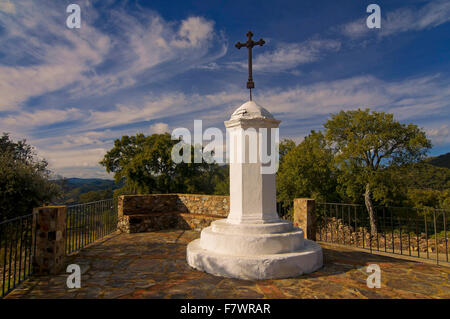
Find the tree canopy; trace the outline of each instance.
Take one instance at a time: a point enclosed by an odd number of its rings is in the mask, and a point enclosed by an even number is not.
[[[339,197],[336,191],[337,181],[337,177],[334,165],[333,152],[327,145],[323,133],[312,131],[302,142],[297,145],[291,140],[285,140],[280,143],[280,149],[286,154],[280,157],[280,164],[277,176],[277,186],[278,200],[289,204],[294,198],[301,197],[308,197],[323,201],[335,201]]]
[[[391,168],[423,160],[431,145],[424,132],[414,124],[403,124],[395,120],[393,114],[359,109],[358,110],[342,111],[333,115],[324,125],[326,138],[335,151],[335,159],[341,174],[339,179],[343,192],[354,200],[358,200],[364,192],[364,200],[370,216],[372,232],[376,232],[376,226],[374,220],[374,209],[372,201],[373,196],[380,200],[387,197],[388,192],[391,198],[402,192],[398,190],[399,182]]]
[[[120,139],[115,140],[114,147],[107,152],[100,164],[104,166],[108,172],[112,172],[116,182],[125,180],[125,186],[114,194],[155,193],[196,193],[205,194],[219,192],[225,188],[218,185],[225,179],[225,171],[216,164],[200,163],[175,163],[171,157],[172,148],[180,140],[172,140],[169,133],[147,136],[140,134],[133,136],[124,136]],[[193,156],[194,148],[191,148]]]
[[[38,158],[34,152],[33,148],[24,140],[17,142],[12,141],[7,133],[4,133],[0,140],[0,220],[3,220],[31,213],[33,208],[50,202],[56,198],[60,193],[59,187],[53,183],[49,181],[50,172],[47,168],[48,164],[45,160]]]

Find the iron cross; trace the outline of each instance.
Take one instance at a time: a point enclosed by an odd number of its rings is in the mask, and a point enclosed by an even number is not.
[[[257,45],[264,46],[265,42],[262,38],[258,41],[256,42],[252,40],[253,33],[250,31],[245,35],[249,38],[248,39],[246,43],[236,42],[235,47],[239,49],[242,47],[247,47],[248,49],[248,69],[249,75],[247,85],[247,87],[250,91],[250,102],[252,99],[252,94],[251,89],[255,87],[254,84],[252,76],[252,48]]]

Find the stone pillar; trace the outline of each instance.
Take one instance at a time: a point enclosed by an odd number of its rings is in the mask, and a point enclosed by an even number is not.
[[[53,274],[59,273],[64,268],[66,231],[66,218],[67,206],[47,206],[33,209],[33,229],[35,229],[33,236],[33,245],[34,253],[32,265],[34,274],[40,275]]]
[[[306,238],[312,240],[316,241],[316,227],[315,204],[315,200],[307,198],[295,198],[294,201],[294,215],[293,220],[294,226],[299,227],[305,231]]]
[[[275,181],[276,169],[268,173],[263,171],[269,169],[261,160],[261,154],[266,154],[271,150],[274,143],[275,136],[271,129],[278,128],[280,121],[276,120],[269,112],[252,101],[244,104],[233,113],[230,120],[225,122],[229,138],[230,158],[230,212],[228,216],[228,222],[234,224],[268,223],[280,220],[276,211],[276,186]]]
[[[230,160],[230,212],[227,219],[212,221],[211,226],[203,229],[199,238],[188,244],[186,257],[189,265],[196,269],[220,276],[244,279],[269,279],[294,277],[317,270],[323,263],[322,249],[319,244],[304,238],[304,231],[296,227],[290,222],[279,218],[276,211],[276,181],[275,176],[277,168],[276,162],[278,154],[275,142],[278,133],[276,129],[280,123],[265,109],[250,100],[240,106],[231,116],[230,120],[225,122],[230,143],[227,149]],[[270,130],[273,135],[265,134]],[[268,153],[265,149],[272,149]]]

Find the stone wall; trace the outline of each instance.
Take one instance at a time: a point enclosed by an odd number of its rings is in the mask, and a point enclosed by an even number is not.
[[[208,226],[214,220],[226,218],[229,212],[229,196],[204,195],[184,194],[154,194],[150,195],[124,195],[119,197],[118,204],[118,229],[124,232],[131,233],[151,231],[173,228],[201,230],[203,228]]]

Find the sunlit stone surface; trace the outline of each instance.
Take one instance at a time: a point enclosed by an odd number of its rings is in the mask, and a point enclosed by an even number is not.
[[[303,230],[293,226],[291,222],[280,219],[276,211],[276,194],[275,173],[263,174],[261,168],[268,164],[263,164],[259,155],[260,148],[271,150],[271,136],[262,139],[247,137],[245,130],[254,128],[257,137],[264,129],[277,128],[280,122],[273,117],[268,111],[251,100],[237,109],[232,115],[229,121],[225,122],[230,138],[230,212],[227,219],[216,221],[202,231],[200,239],[192,241],[187,248],[187,261],[190,266],[199,270],[220,276],[244,279],[263,279],[292,277],[315,271],[323,265],[322,248],[317,243],[305,239]],[[243,144],[244,154],[243,161],[238,161],[238,157],[241,140]],[[251,159],[251,148],[258,150],[256,160]]]

